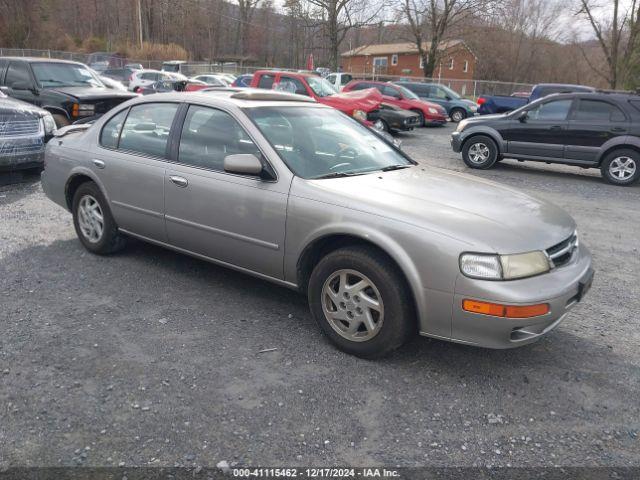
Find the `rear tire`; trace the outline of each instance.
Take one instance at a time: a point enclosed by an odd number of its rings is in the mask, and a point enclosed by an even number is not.
[[[465,143],[462,150],[462,157],[465,164],[471,168],[478,169],[488,169],[492,167],[498,159],[498,149],[494,141],[490,137],[483,135],[477,135],[468,139]]]
[[[452,122],[457,123],[461,121],[467,117],[466,113],[463,109],[457,108],[455,108],[451,110],[450,115]]]
[[[620,186],[629,186],[636,182],[640,177],[640,156],[635,150],[627,149],[618,149],[608,154],[601,164],[601,173],[605,180],[609,183]]]
[[[399,347],[417,332],[414,309],[408,286],[401,272],[392,260],[373,247],[361,246],[354,246],[339,249],[322,258],[313,270],[309,280],[308,299],[311,313],[323,332],[337,348],[347,353],[364,358],[379,358]]]
[[[93,182],[88,181],[78,187],[73,197],[72,208],[74,226],[79,239],[85,248],[93,253],[101,255],[110,254],[122,249],[125,244],[125,237],[118,232],[117,226],[110,211],[107,201],[98,186]]]

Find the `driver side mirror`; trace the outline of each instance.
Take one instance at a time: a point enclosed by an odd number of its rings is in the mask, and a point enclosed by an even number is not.
[[[224,168],[225,172],[246,175],[261,175],[263,168],[261,161],[253,154],[234,154],[228,155],[224,158]]]
[[[452,97],[448,95],[446,95],[445,98],[447,101],[451,101],[452,99]]]
[[[528,112],[526,111],[524,111],[520,113],[517,118],[521,123],[526,123],[528,116]]]

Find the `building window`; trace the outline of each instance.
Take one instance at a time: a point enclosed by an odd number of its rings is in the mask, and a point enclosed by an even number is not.
[[[388,58],[386,57],[374,57],[373,61],[374,63],[374,68],[375,70],[386,69],[388,65]]]
[[[391,58],[391,64],[394,66],[398,65],[398,56],[397,54],[393,54]]]
[[[449,60],[449,62],[448,66],[449,70],[453,70],[454,68],[454,60],[452,56]]]
[[[469,65],[468,61],[465,60],[463,66],[463,72],[468,72],[468,69]]]

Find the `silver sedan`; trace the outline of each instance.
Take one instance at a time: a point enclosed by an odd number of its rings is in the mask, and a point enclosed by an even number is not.
[[[372,358],[386,354],[417,334],[483,347],[506,348],[529,344],[554,328],[589,289],[593,276],[590,253],[579,239],[574,220],[556,205],[468,175],[421,166],[384,138],[344,114],[303,97],[280,92],[230,89],[213,92],[162,94],[132,100],[115,108],[88,128],[66,130],[47,145],[43,187],[50,199],[72,212],[80,243],[95,254],[108,254],[123,247],[127,237],[135,237],[307,293],[311,313],[325,334],[338,348],[355,355]]]

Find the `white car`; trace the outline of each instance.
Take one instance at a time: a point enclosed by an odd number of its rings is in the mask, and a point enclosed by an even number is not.
[[[203,82],[210,86],[219,87],[226,87],[230,86],[232,82],[223,76],[219,74],[203,74],[192,77],[191,76],[191,80],[195,80]]]
[[[129,82],[128,89],[136,93],[138,89],[142,87],[147,86],[159,81],[172,80],[176,81],[183,80],[188,80],[187,77],[179,73],[154,70],[141,70],[133,73]]]
[[[339,91],[348,83],[353,80],[353,76],[349,73],[341,72],[334,72],[336,73],[331,73],[324,78],[335,87]]]

